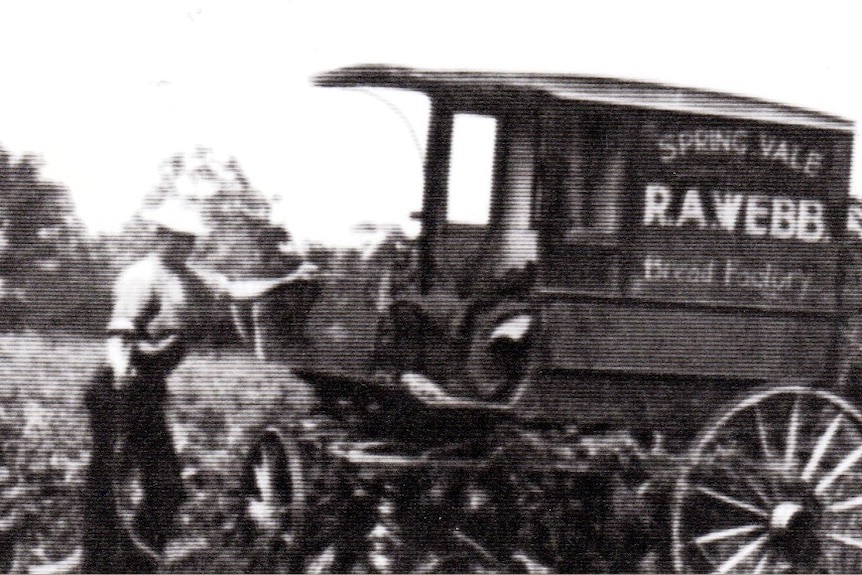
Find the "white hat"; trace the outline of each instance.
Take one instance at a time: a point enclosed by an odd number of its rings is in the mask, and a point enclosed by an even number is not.
[[[168,198],[155,208],[145,210],[140,214],[143,220],[179,234],[198,236],[207,236],[210,230],[199,211],[185,202],[176,198]]]

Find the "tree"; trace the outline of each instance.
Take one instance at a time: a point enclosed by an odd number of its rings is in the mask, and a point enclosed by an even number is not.
[[[39,176],[39,159],[29,154],[17,160],[0,147],[0,276],[13,283],[21,272],[55,255],[59,245],[55,238],[55,230],[73,225],[74,217],[73,204],[66,189],[56,184],[44,181]]]
[[[0,304],[3,312],[2,328],[29,327],[33,328],[67,326],[96,321],[100,316],[89,312],[99,308],[100,295],[105,289],[97,283],[98,275],[90,264],[83,226],[76,216],[68,190],[60,185],[43,180],[39,173],[40,161],[35,156],[27,155],[17,159],[0,147]]]
[[[144,199],[144,208],[154,207],[169,197],[179,197],[198,207],[211,227],[213,232],[200,243],[195,257],[201,263],[236,278],[274,276],[285,273],[295,262],[282,255],[279,246],[288,241],[290,236],[285,229],[270,222],[271,207],[268,199],[258,190],[252,186],[235,158],[220,156],[208,148],[199,147],[188,153],[175,154],[162,163],[160,184]]]
[[[284,276],[302,261],[295,256],[285,254],[281,248],[289,241],[290,235],[284,228],[271,223],[271,202],[257,189],[252,186],[235,158],[219,155],[207,148],[199,147],[187,153],[176,154],[162,163],[160,184],[144,199],[143,208],[152,208],[168,198],[179,198],[199,208],[213,232],[198,243],[194,257],[196,264],[219,271],[234,279]],[[300,289],[300,293],[289,289],[271,294],[263,301],[247,306],[231,306],[235,324],[244,334],[253,336],[257,354],[264,355],[264,342],[284,339],[287,322],[283,321],[285,315],[295,315],[297,308],[307,304],[309,297]]]

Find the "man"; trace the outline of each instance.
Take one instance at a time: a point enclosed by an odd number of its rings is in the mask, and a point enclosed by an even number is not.
[[[284,284],[310,278],[314,264],[305,264],[287,277],[270,280],[232,281],[220,274],[193,269],[186,264],[197,238],[209,232],[198,212],[179,200],[169,200],[144,215],[144,219],[156,225],[156,246],[154,251],[122,272],[115,285],[113,312],[108,326],[107,365],[98,371],[86,399],[93,436],[93,452],[87,479],[84,523],[84,572],[142,572],[157,569],[159,557],[170,537],[175,517],[184,497],[180,465],[165,418],[166,378],[183,358],[190,345],[205,334],[212,307],[220,300],[253,300]],[[132,518],[118,517],[114,486],[130,481],[135,473],[143,495]]]

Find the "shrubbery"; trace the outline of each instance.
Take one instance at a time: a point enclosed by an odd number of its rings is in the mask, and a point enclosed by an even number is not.
[[[38,160],[28,155],[18,160],[0,148],[0,331],[46,330],[100,333],[110,314],[112,284],[120,270],[148,251],[150,234],[147,225],[137,218],[127,223],[119,234],[91,237],[75,214],[69,191],[59,185],[41,180]],[[213,230],[212,235],[201,242],[195,256],[196,264],[220,270],[233,278],[279,276],[299,263],[278,249],[290,239],[287,232],[269,221],[270,207],[266,198],[249,184],[234,158],[218,158],[211,151],[200,148],[188,154],[178,154],[164,161],[162,182],[144,199],[143,207],[155,205],[169,197],[180,197],[193,204],[204,213]]]

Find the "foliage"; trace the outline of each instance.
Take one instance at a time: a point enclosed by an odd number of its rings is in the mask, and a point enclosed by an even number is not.
[[[0,568],[19,572],[69,556],[80,544],[81,491],[90,454],[90,433],[83,404],[83,394],[102,355],[102,342],[64,335],[0,334],[0,447],[0,562],[7,560]],[[168,416],[177,449],[184,466],[184,478],[189,498],[181,510],[179,537],[168,547],[168,570],[180,565],[201,572],[238,572],[245,569],[248,559],[241,548],[225,543],[237,511],[238,466],[254,432],[277,416],[287,421],[308,410],[313,402],[308,388],[296,379],[285,365],[255,360],[248,351],[193,353],[169,379],[170,397]],[[3,548],[5,535],[11,535],[16,544]]]
[[[69,226],[72,220],[72,204],[67,191],[60,186],[42,180],[39,175],[39,161],[33,156],[27,155],[17,160],[4,150],[0,148],[0,277],[8,277],[18,271],[55,254],[59,246],[51,234],[56,230]]]
[[[16,537],[23,540],[15,558],[11,552],[14,548],[6,547],[6,560],[17,562],[17,571],[23,570],[29,562],[52,562],[64,557],[77,545],[80,510],[78,493],[83,479],[83,470],[89,458],[88,431],[82,407],[83,386],[100,355],[100,349],[95,344],[64,338],[49,339],[28,335],[7,335],[0,335],[0,426],[2,430],[2,459],[0,463],[0,514]]]
[[[4,309],[0,329],[20,329],[24,327],[46,327],[60,324],[88,327],[101,318],[98,310],[105,305],[106,290],[103,286],[99,257],[94,257],[80,221],[75,216],[71,199],[66,189],[56,184],[44,181],[39,174],[39,161],[29,154],[17,160],[0,147],[0,302]]]
[[[173,155],[162,164],[160,184],[144,199],[144,208],[153,207],[170,197],[179,197],[199,208],[212,228],[212,233],[199,244],[196,258],[203,264],[238,278],[247,277],[276,276],[284,273],[298,262],[281,254],[280,247],[288,242],[290,237],[286,230],[270,222],[271,210],[270,201],[258,190],[252,186],[235,158],[220,156],[208,148],[196,148],[190,152]]]
[[[116,234],[90,237],[76,216],[67,189],[41,179],[38,160],[30,155],[17,159],[0,148],[0,302],[4,313],[0,315],[0,331],[62,327],[84,332],[99,333],[104,325],[111,305],[111,286],[120,270],[147,252],[151,246],[150,226],[137,217]],[[282,228],[270,223],[270,207],[268,199],[250,184],[236,160],[217,156],[210,150],[199,148],[190,153],[174,155],[163,162],[161,183],[144,199],[142,208],[153,207],[169,196],[183,197],[201,208],[214,232],[200,243],[195,258],[199,264],[222,271],[233,277],[274,277],[288,272],[300,263],[299,257],[282,253],[291,236]]]

